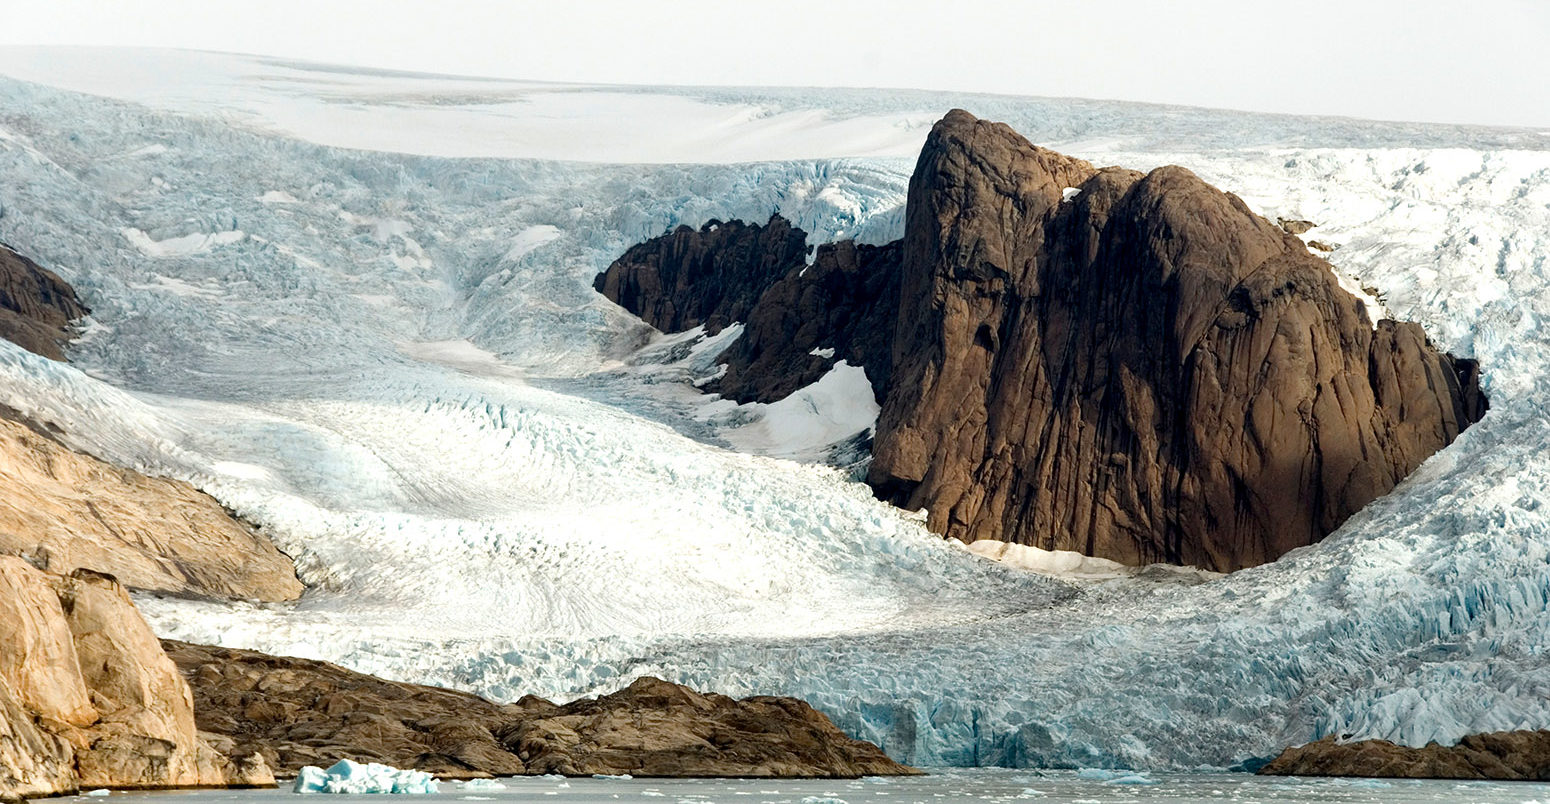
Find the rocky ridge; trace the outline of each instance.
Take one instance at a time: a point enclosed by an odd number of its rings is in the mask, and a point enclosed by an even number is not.
[[[47,270],[0,242],[0,337],[13,342],[32,352],[57,360],[64,360],[63,347],[74,334],[73,324],[91,312],[77,297],[73,288],[53,272]]]
[[[223,756],[197,735],[190,691],[121,586],[109,576],[81,569],[64,576],[39,570],[18,558],[0,555],[0,743],[0,798],[64,794],[86,787],[142,788],[273,785],[273,777],[261,758],[248,755]]]
[[[1370,740],[1342,743],[1331,737],[1288,749],[1258,772],[1264,775],[1284,775],[1440,779],[1490,779],[1528,781],[1550,781],[1550,731],[1523,730],[1469,735],[1454,746],[1443,746],[1433,742],[1422,748],[1402,746],[1383,740]]]
[[[887,758],[877,746],[848,738],[820,713],[797,699],[759,696],[739,701],[644,677],[615,694],[559,705],[531,696],[503,706],[466,693],[383,680],[323,662],[167,641],[163,645],[192,687],[199,729],[223,750],[259,754],[281,773],[293,773],[306,765],[326,765],[343,758],[429,772],[444,778],[556,773],[568,775],[627,774],[638,776],[842,777],[917,773]]]
[[[21,556],[40,568],[64,574],[82,568],[107,572],[134,589],[197,597],[272,601],[295,600],[304,591],[290,559],[211,498],[182,481],[151,477],[110,465],[65,447],[47,428],[0,409],[0,527],[0,553]]]
[[[770,271],[792,252],[757,254],[759,239],[741,236],[735,254],[739,281],[713,283],[722,317],[748,322],[745,332],[722,356],[728,371],[712,389],[742,401],[773,401],[816,379],[840,358],[865,367],[881,405],[868,480],[879,497],[911,510],[927,508],[931,530],[966,542],[989,539],[1093,555],[1135,565],[1164,562],[1228,571],[1265,562],[1323,538],[1354,512],[1387,491],[1486,412],[1475,363],[1437,352],[1417,324],[1370,320],[1362,303],[1340,287],[1330,267],[1291,234],[1181,167],[1163,167],[1146,174],[1094,165],[1034,146],[1009,128],[954,109],[932,129],[910,181],[904,240],[878,248],[839,243],[820,248],[813,265]],[[707,234],[744,231],[720,223],[697,236],[687,228],[631,249],[597,279],[596,288],[659,328],[675,332],[693,322],[660,312],[700,304],[693,291],[683,304],[672,298],[692,272],[724,264]],[[617,293],[625,276],[634,294]]]

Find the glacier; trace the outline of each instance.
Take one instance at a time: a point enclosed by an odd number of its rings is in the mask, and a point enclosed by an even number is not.
[[[1232,766],[1329,733],[1421,744],[1485,730],[1550,727],[1550,509],[1550,331],[1538,324],[1550,311],[1550,132],[1302,118],[1093,101],[895,91],[593,87],[391,74],[206,52],[0,48],[0,204],[0,238],[71,281],[94,312],[68,366],[0,344],[0,403],[61,426],[71,445],[126,466],[190,481],[253,522],[295,559],[309,592],[296,604],[223,604],[140,595],[136,601],[162,636],[329,660],[395,679],[457,687],[504,700],[531,693],[562,699],[616,690],[643,672],[729,694],[796,694],[902,761],[929,764],[1184,769]],[[783,213],[818,243],[847,236],[880,243],[900,235],[907,176],[930,123],[954,105],[1009,124],[1036,142],[1101,164],[1186,166],[1267,216],[1309,219],[1343,279],[1393,315],[1421,322],[1442,348],[1480,359],[1492,412],[1327,540],[1268,565],[1213,579],[1158,573],[1045,576],[977,557],[925,532],[917,515],[883,506],[813,443],[780,443],[793,411],[732,410],[694,386],[714,371],[715,338],[658,335],[590,289],[591,278],[628,245],[677,225]],[[867,426],[840,374],[810,395],[851,409],[794,427],[822,440]]]

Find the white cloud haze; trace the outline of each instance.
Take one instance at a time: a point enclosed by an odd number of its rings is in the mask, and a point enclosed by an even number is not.
[[[526,2],[363,0],[273,0],[241,3],[218,0],[0,0],[0,44],[74,44],[196,48],[410,70],[560,81],[615,83],[897,87],[1135,100],[1305,114],[1330,114],[1382,119],[1550,127],[1550,3],[1539,0],[1474,0],[1470,3],[1384,0],[1306,0],[1296,3],[1221,0],[1069,2],[739,2],[636,2],[605,0]]]

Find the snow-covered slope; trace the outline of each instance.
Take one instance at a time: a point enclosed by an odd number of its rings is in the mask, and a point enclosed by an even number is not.
[[[332,659],[362,670],[509,697],[529,692],[562,697],[615,688],[643,671],[731,693],[774,692],[807,696],[852,731],[913,762],[1222,765],[1331,732],[1421,742],[1489,729],[1550,726],[1550,516],[1541,503],[1550,484],[1550,335],[1538,322],[1550,312],[1550,134],[1306,119],[1108,103],[913,93],[590,88],[354,72],[241,57],[156,51],[0,50],[0,72],[54,87],[0,78],[0,237],[73,281],[96,313],[71,367],[0,345],[0,402],[58,422],[79,447],[128,465],[192,480],[267,529],[314,586],[295,606],[227,606],[179,600],[140,600],[165,635]],[[677,224],[782,212],[820,239],[897,237],[912,155],[930,122],[954,105],[1009,123],[1036,141],[1100,163],[1186,165],[1268,215],[1313,219],[1337,266],[1456,352],[1480,357],[1493,407],[1487,418],[1326,542],[1270,565],[1192,586],[1163,575],[1076,585],[1003,566],[946,545],[833,469],[733,451],[781,452],[782,418],[826,437],[865,423],[866,409],[801,420],[798,409],[722,411],[688,382],[706,371],[707,345],[656,336],[589,289],[591,277],[627,245]],[[850,403],[841,375],[805,398]]]

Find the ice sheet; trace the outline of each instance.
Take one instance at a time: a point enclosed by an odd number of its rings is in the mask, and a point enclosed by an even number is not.
[[[857,234],[876,243],[899,235],[909,156],[709,164],[725,157],[778,160],[787,135],[750,138],[691,114],[667,164],[590,164],[598,116],[575,111],[543,124],[577,135],[565,161],[444,157],[331,148],[279,123],[338,100],[335,75],[360,113],[382,124],[440,91],[450,107],[495,129],[529,124],[467,95],[468,81],[338,73],[200,54],[127,54],[117,74],[183,81],[165,93],[156,80],[76,86],[70,69],[29,76],[120,97],[120,101],[0,80],[0,238],[74,282],[95,314],[70,366],[0,345],[0,402],[61,425],[73,445],[129,466],[190,480],[257,523],[297,560],[310,591],[297,605],[252,606],[141,598],[144,611],[164,635],[329,659],[389,677],[456,686],[507,700],[529,692],[560,698],[611,690],[646,672],[733,694],[797,693],[907,762],[1171,768],[1224,766],[1327,734],[1448,742],[1470,731],[1549,726],[1550,585],[1550,329],[1550,157],[1544,138],[1527,132],[1401,126],[1052,100],[816,91],[652,91],[731,115],[751,102],[775,105],[816,142],[843,119],[886,141],[911,114],[931,121],[951,104],[1008,121],[1036,141],[1100,163],[1186,165],[1267,215],[1315,220],[1336,264],[1455,353],[1480,357],[1492,413],[1325,543],[1268,566],[1193,585],[1142,576],[1075,585],[997,564],[948,546],[833,468],[729,451],[731,425],[697,420],[713,352],[691,334],[662,338],[591,290],[591,277],[629,244],[681,223],[785,213],[820,241]],[[613,89],[587,102],[648,118],[678,107],[635,103]],[[84,68],[69,52],[40,61]],[[697,159],[695,142],[721,142]]]

